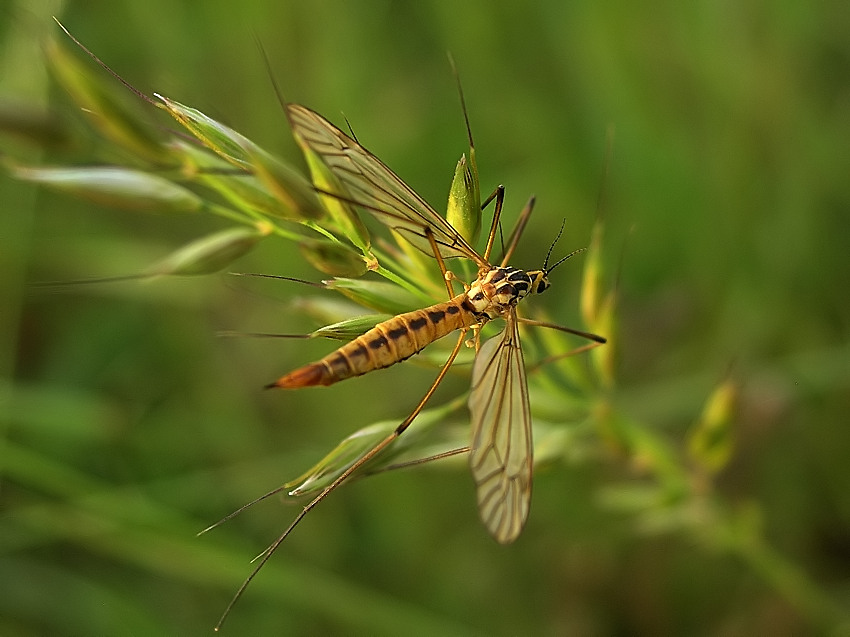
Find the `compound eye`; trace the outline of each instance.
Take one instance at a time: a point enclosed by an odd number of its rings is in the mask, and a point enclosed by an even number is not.
[[[550,287],[550,284],[547,279],[541,278],[537,284],[536,289],[536,293],[540,293],[544,291]]]

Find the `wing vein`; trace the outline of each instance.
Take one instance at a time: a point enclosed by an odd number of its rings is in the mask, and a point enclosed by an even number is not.
[[[432,248],[424,229],[429,228],[441,250],[443,258],[466,257],[480,266],[489,265],[446,220],[378,158],[319,114],[300,105],[288,104],[287,111],[294,134],[301,144],[320,156],[345,190],[352,201],[368,211],[386,225],[402,234],[415,248],[432,255]]]
[[[482,520],[492,535],[501,543],[511,542],[518,536],[528,515],[531,487],[532,451],[530,413],[525,372],[515,311],[511,310],[506,317],[508,323],[502,333],[486,342],[481,348],[476,358],[469,401],[473,432],[470,455],[470,467],[477,486],[479,509]]]

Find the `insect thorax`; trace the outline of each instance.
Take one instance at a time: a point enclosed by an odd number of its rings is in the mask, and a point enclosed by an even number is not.
[[[472,284],[467,292],[467,298],[474,308],[475,314],[492,319],[501,316],[528,294],[542,292],[548,285],[544,271],[531,271],[527,272],[513,267],[495,267],[484,273]]]

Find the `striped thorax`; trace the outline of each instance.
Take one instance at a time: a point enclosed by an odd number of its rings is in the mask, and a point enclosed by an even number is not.
[[[485,320],[501,317],[529,293],[539,293],[548,288],[549,283],[545,272],[541,270],[531,271],[525,271],[512,267],[496,267],[484,272],[470,287],[466,294],[475,314]]]

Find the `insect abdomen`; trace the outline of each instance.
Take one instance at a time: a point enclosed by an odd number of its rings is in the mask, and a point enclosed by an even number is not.
[[[406,359],[424,349],[427,345],[457,329],[475,324],[479,320],[473,313],[473,309],[466,300],[466,294],[461,294],[449,301],[396,316],[377,325],[366,333],[323,358],[317,361],[295,370],[274,382],[268,387],[295,388],[317,385],[329,385],[339,381],[390,366]]]

